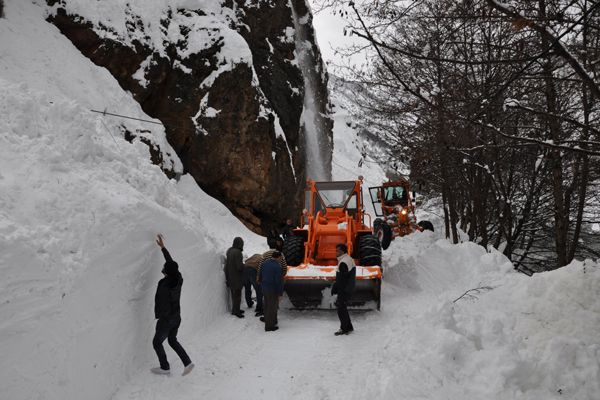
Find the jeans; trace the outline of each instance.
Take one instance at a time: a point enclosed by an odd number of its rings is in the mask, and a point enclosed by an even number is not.
[[[353,331],[353,326],[351,322],[347,307],[346,300],[346,296],[338,294],[336,304],[337,308],[337,312],[340,322],[340,329],[345,332]]]
[[[256,269],[248,267],[244,269],[244,277],[245,299],[248,306],[250,307],[252,303],[252,288],[254,288],[256,295],[256,301],[257,303],[255,311],[258,312],[263,312],[263,298],[262,291],[260,286],[257,282],[257,271]]]
[[[270,330],[277,326],[278,322],[277,316],[279,303],[279,295],[276,293],[264,292],[264,298],[265,302],[264,305],[264,311],[265,329]]]
[[[241,313],[240,307],[241,303],[241,295],[242,289],[230,289],[232,300],[232,315],[237,315]]]
[[[153,341],[153,345],[158,357],[161,369],[165,370],[169,370],[170,368],[163,345],[164,340],[168,338],[168,342],[171,347],[178,355],[185,367],[192,362],[183,348],[177,340],[178,329],[182,320],[179,316],[168,319],[158,319],[157,322],[155,335]]]

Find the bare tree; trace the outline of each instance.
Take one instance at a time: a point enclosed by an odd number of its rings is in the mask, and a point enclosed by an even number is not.
[[[379,155],[381,159],[410,164],[412,180],[425,184],[430,192],[440,194],[443,201],[446,235],[457,242],[459,226],[474,241],[501,249],[518,267],[535,270],[556,268],[567,264],[581,252],[581,237],[591,230],[585,218],[598,195],[600,140],[597,70],[600,53],[600,6],[588,0],[539,0],[525,3],[522,10],[491,0],[454,2],[449,0],[423,0],[411,2],[380,1],[360,2],[326,0],[327,5],[348,16],[348,30],[370,42],[370,65],[345,71],[364,88],[355,95],[363,123],[378,134],[387,143],[388,153]]]

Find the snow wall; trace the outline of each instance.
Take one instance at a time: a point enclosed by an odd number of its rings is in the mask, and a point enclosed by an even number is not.
[[[43,9],[29,2],[9,2],[5,10],[7,18],[0,21],[0,207],[0,271],[4,277],[0,285],[0,378],[3,399],[106,399],[135,372],[156,362],[151,343],[154,330],[153,301],[164,258],[153,240],[158,232],[165,235],[166,244],[184,276],[181,338],[189,337],[226,310],[220,257],[238,234],[259,250],[263,240],[246,229],[224,206],[201,191],[186,174],[178,182],[168,179],[158,166],[151,164],[148,146],[137,139],[130,143],[124,139],[123,130],[141,131],[163,150],[163,158],[179,171],[182,165],[167,144],[162,126],[99,116],[89,111],[118,103],[121,113],[149,120],[128,92],[123,91],[109,73],[86,60],[56,28],[44,21]]]

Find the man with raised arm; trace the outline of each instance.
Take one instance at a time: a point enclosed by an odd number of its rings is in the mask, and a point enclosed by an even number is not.
[[[170,374],[170,366],[163,345],[164,340],[168,338],[168,343],[180,358],[184,366],[184,370],[182,375],[186,375],[195,367],[189,357],[177,339],[178,329],[181,323],[180,308],[180,298],[183,279],[181,274],[178,268],[178,264],[174,261],[165,247],[163,237],[159,234],[156,241],[164,256],[165,262],[162,271],[164,276],[158,283],[155,299],[155,318],[157,319],[156,330],[153,342],[153,346],[159,359],[160,367],[152,368],[151,373],[166,375]]]

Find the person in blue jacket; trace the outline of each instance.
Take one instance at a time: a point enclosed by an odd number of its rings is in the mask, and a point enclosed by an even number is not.
[[[156,242],[164,255],[165,261],[162,271],[164,277],[159,281],[155,297],[155,318],[157,319],[155,335],[153,339],[153,346],[159,359],[160,367],[152,368],[151,371],[156,374],[170,374],[170,366],[162,343],[167,339],[169,344],[180,358],[185,367],[182,375],[186,375],[195,367],[189,357],[177,339],[178,329],[181,323],[180,308],[180,298],[183,279],[181,274],[178,268],[178,264],[174,261],[165,247],[162,235],[158,235]]]
[[[280,262],[282,255],[280,251],[274,251],[271,259],[265,261],[260,268],[258,280],[260,284],[264,298],[263,307],[264,317],[261,317],[261,321],[265,322],[265,331],[275,331],[279,329],[277,325],[278,323],[277,315],[279,302],[280,297],[283,295],[283,274]]]

